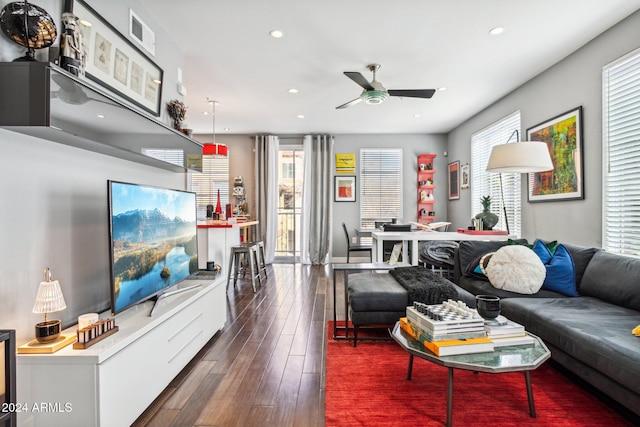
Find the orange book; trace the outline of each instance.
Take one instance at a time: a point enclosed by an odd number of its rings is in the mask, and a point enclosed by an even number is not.
[[[421,342],[424,346],[438,356],[442,356],[477,353],[491,352],[495,349],[493,343],[488,337],[483,337],[479,338],[459,339],[455,340],[431,342],[427,341]]]
[[[415,339],[421,342],[423,346],[438,356],[490,352],[494,350],[494,346],[492,342],[489,338],[485,337],[437,341],[434,342],[422,339],[421,334],[415,330],[405,317],[399,319],[400,327]]]

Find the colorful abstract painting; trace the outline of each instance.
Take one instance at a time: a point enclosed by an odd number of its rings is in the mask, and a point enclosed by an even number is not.
[[[530,202],[537,202],[576,199],[583,199],[582,140],[582,107],[578,107],[544,122],[531,128],[527,129],[527,140],[544,142],[547,144],[554,168],[550,171],[529,174],[529,187],[528,198]]]

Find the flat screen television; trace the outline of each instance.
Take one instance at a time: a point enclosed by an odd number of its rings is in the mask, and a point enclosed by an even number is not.
[[[134,305],[159,296],[181,281],[197,273],[198,269],[197,246],[196,199],[195,193],[184,191],[109,180],[108,185],[111,276],[111,312],[116,314]]]

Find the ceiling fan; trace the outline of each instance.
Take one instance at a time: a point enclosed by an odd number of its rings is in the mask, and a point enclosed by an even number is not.
[[[344,72],[344,74],[364,89],[360,96],[353,100],[339,106],[335,109],[345,109],[363,101],[368,104],[379,104],[383,102],[390,96],[422,98],[431,98],[436,91],[433,89],[415,89],[387,90],[381,83],[376,80],[376,72],[381,68],[380,64],[371,64],[366,67],[373,73],[373,78],[370,83],[360,72]]]

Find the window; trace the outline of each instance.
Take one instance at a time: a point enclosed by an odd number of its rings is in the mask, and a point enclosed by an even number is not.
[[[278,179],[278,228],[275,255],[279,261],[297,261],[300,256],[300,233],[301,227],[300,222],[302,206],[302,198],[304,171],[304,153],[303,146],[290,146],[280,145],[279,154],[280,175]]]
[[[360,158],[359,196],[360,206],[360,228],[375,228],[375,221],[388,222],[395,219],[402,219],[403,194],[402,175],[402,149],[360,149]]]
[[[197,209],[197,215],[200,220],[206,218],[206,206],[211,205],[216,206],[217,202],[218,189],[220,192],[221,207],[224,213],[226,204],[229,203],[229,161],[227,156],[209,155],[203,155],[202,162],[202,173],[193,172],[189,171],[187,186],[188,190],[196,193]]]
[[[603,157],[603,245],[606,250],[621,254],[640,256],[640,49],[604,67],[603,72]]]
[[[169,163],[182,167],[184,166],[184,151],[176,149],[148,149],[142,148],[142,154]]]
[[[499,216],[499,222],[495,227],[503,230],[507,229],[505,221],[500,188],[500,174],[487,172],[486,168],[492,148],[496,145],[507,143],[514,131],[520,129],[520,112],[518,111],[496,122],[471,136],[471,217],[482,211],[481,198],[485,196],[491,196],[491,211]],[[509,230],[511,234],[517,236],[521,236],[521,174],[513,173],[502,173],[502,179],[504,195],[504,202],[507,211]]]

